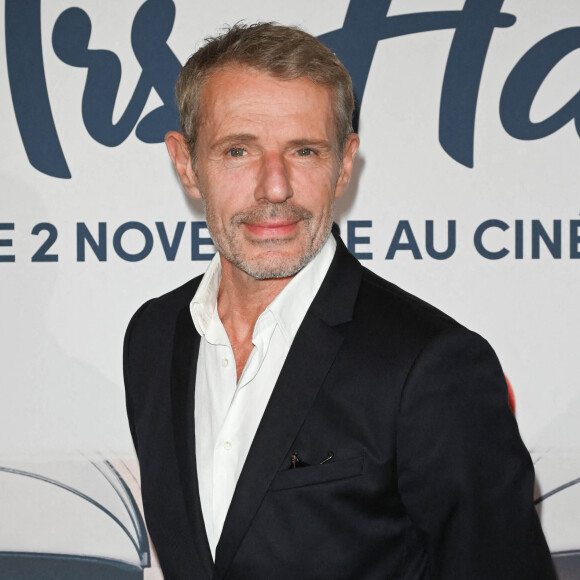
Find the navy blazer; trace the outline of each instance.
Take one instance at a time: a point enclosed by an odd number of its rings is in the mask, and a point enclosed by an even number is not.
[[[555,580],[548,549],[533,504],[534,471],[509,407],[505,379],[495,354],[485,341],[444,314],[363,268],[338,239],[338,248],[329,271],[296,336],[257,431],[234,493],[213,563],[204,526],[198,490],[195,453],[194,396],[199,338],[188,309],[201,277],[142,306],[129,325],[125,341],[125,375],[128,417],[140,464],[146,522],[167,580],[203,579],[502,580]],[[294,451],[306,465],[292,470],[290,457]],[[321,465],[331,450],[334,458]]]

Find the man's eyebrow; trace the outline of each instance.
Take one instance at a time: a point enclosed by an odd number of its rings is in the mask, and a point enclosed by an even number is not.
[[[249,143],[257,141],[257,136],[251,134],[241,133],[239,134],[233,134],[227,135],[219,139],[210,145],[211,150],[220,149],[229,145],[235,145]]]
[[[310,139],[304,138],[300,139],[291,140],[288,144],[291,148],[300,148],[305,147],[317,149],[322,150],[328,150],[333,148],[329,141],[325,140]]]

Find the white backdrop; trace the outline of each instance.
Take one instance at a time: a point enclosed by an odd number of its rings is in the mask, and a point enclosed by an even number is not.
[[[189,203],[180,189],[163,144],[146,142],[136,123],[166,102],[155,131],[173,128],[164,121],[174,67],[227,22],[267,20],[299,25],[317,36],[343,29],[325,38],[359,75],[369,70],[360,115],[361,149],[352,186],[339,203],[337,217],[344,238],[366,266],[445,311],[484,336],[494,345],[515,394],[519,427],[536,465],[538,498],[566,485],[538,505],[551,551],[580,550],[580,430],[578,289],[580,281],[580,141],[573,117],[579,115],[580,5],[574,0],[448,0],[297,0],[293,2],[176,0],[173,24],[171,0],[77,1],[4,0],[0,26],[6,38],[0,69],[0,107],[3,112],[0,148],[0,395],[0,503],[3,509],[0,551],[66,553],[104,557],[144,565],[147,560],[122,532],[126,545],[107,529],[119,526],[80,495],[72,494],[88,511],[81,519],[72,500],[53,498],[58,481],[92,499],[99,493],[85,468],[96,468],[108,459],[133,489],[134,456],[124,413],[121,356],[122,334],[133,311],[147,298],[160,294],[202,272],[212,251],[200,206]],[[424,21],[408,17],[436,11],[448,12],[452,28],[401,33],[405,15],[413,31]],[[476,37],[493,5],[504,13],[488,44]],[[466,74],[456,85],[448,84],[441,107],[445,71]],[[128,517],[118,494],[109,501],[120,522]],[[472,26],[467,45],[460,45],[460,31]],[[456,229],[455,251],[449,246],[448,227]],[[480,78],[480,85],[470,97],[466,87]],[[472,124],[460,115],[474,106]],[[147,8],[156,18],[135,18]],[[150,48],[139,39],[156,37]],[[478,67],[475,46],[483,46]],[[364,54],[372,56],[370,68],[364,64]],[[445,259],[431,257],[448,249]],[[425,18],[437,29],[435,16]],[[425,233],[431,222],[435,236]]]

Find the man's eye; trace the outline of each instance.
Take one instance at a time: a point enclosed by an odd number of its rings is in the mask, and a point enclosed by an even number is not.
[[[229,156],[234,157],[241,157],[245,155],[246,151],[242,148],[238,147],[234,147],[234,148],[229,149],[228,154]]]
[[[298,156],[306,156],[313,155],[314,153],[314,151],[310,148],[305,147],[298,150],[297,153]]]

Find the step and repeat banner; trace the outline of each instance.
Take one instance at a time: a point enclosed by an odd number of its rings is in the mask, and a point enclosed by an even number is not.
[[[194,0],[3,0],[0,27],[4,34],[0,70],[1,141],[0,148],[0,558],[20,570],[68,570],[58,577],[160,578],[140,514],[138,472],[124,412],[121,353],[124,330],[134,310],[146,299],[163,293],[204,271],[214,251],[200,206],[185,198],[163,144],[164,133],[176,127],[173,86],[180,67],[205,37],[236,21],[273,21],[301,26],[330,46],[350,69],[360,107],[356,120],[362,145],[349,191],[338,203],[336,219],[348,248],[370,269],[438,307],[488,339],[496,349],[515,398],[515,410],[521,433],[535,463],[537,508],[562,579],[580,576],[580,307],[580,4],[575,0],[327,0],[264,1]]]

